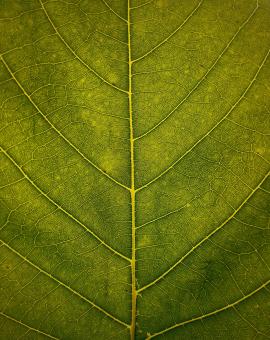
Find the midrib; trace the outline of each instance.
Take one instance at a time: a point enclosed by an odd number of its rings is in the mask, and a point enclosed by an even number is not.
[[[135,201],[135,182],[134,159],[134,143],[133,122],[132,93],[132,65],[131,40],[130,0],[128,0],[127,27],[128,25],[128,80],[128,101],[130,129],[130,167],[131,171],[130,176],[130,193],[132,216],[132,220],[131,225],[132,233],[131,248],[132,246],[131,269],[131,295],[132,297],[131,310],[130,340],[133,340],[135,337],[136,315],[136,301],[137,297],[136,286],[136,233],[135,228],[136,224]]]

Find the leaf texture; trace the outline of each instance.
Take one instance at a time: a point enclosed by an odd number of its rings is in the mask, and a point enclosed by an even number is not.
[[[1,129],[0,139],[1,201],[1,312],[0,339],[10,339],[266,339],[270,338],[269,178],[270,4],[268,0],[29,0],[1,0],[0,5],[0,81]]]

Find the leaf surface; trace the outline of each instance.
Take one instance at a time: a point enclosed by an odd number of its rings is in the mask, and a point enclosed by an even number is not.
[[[0,21],[1,185],[1,310],[0,339],[7,339],[225,339],[268,339],[270,335],[269,260],[269,153],[270,5],[268,0],[105,0],[77,1],[43,0],[15,1],[1,0],[0,5]]]

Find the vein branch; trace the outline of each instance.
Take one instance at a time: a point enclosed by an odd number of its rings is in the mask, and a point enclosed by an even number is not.
[[[125,93],[128,92],[111,83],[103,77],[96,71],[88,65],[85,61],[81,59],[77,53],[73,50],[59,31],[58,29],[52,20],[46,8],[42,2],[43,1],[39,0],[41,7],[44,12],[46,17],[57,35],[62,42],[70,52],[74,55],[75,59],[79,60],[86,68],[98,77],[98,78],[111,87],[121,92]]]
[[[203,1],[204,0],[201,0],[197,5],[191,12],[183,22],[180,26],[179,26],[169,35],[154,47],[147,52],[141,56],[133,60],[134,63],[139,61],[139,60],[143,59],[151,54],[156,50],[163,45],[175,35],[190,19],[200,7]]]
[[[268,177],[270,172],[268,172],[259,183],[249,194],[246,198],[230,216],[221,224],[211,232],[202,239],[174,264],[157,278],[141,288],[136,292],[140,293],[154,285],[163,279],[178,266],[190,255],[204,243],[208,240],[215,234],[231,221],[235,216],[254,194],[262,185]]]
[[[128,23],[128,20],[127,20],[120,15],[108,4],[106,0],[102,0],[102,1],[107,8],[116,16],[121,20],[125,22],[126,23]]]
[[[220,126],[223,121],[227,119],[227,118],[234,110],[238,105],[245,97],[248,92],[251,88],[256,80],[260,72],[268,58],[270,52],[270,48],[264,57],[255,74],[252,79],[247,86],[240,96],[226,113],[221,119],[192,146],[180,157],[176,160],[168,167],[164,170],[158,175],[147,183],[136,189],[136,191],[139,191],[147,187],[162,177],[171,170],[186,156],[209,136],[214,130]]]
[[[59,338],[53,336],[36,328],[33,327],[26,324],[20,320],[18,320],[3,312],[0,312],[0,316],[1,315],[6,318],[10,320],[27,328],[32,331],[36,332],[45,336],[49,338],[59,340]]]
[[[176,324],[158,332],[151,335],[147,336],[147,340],[151,339],[157,336],[162,335],[174,329],[185,325],[193,322],[202,320],[209,317],[213,316],[229,309],[233,308],[242,302],[246,300],[262,290],[262,289],[266,289],[270,282],[270,280],[268,280],[260,286],[246,295],[239,299],[219,309],[213,311],[194,318],[184,321],[180,323],[176,323]]]
[[[135,140],[138,140],[148,135],[162,125],[177,109],[183,105],[186,101],[196,90],[200,85],[208,76],[222,57],[230,47],[238,35],[247,24],[254,15],[258,8],[258,4],[253,11],[252,11],[248,17],[241,25],[231,39],[226,45],[222,51],[214,61],[208,70],[187,94],[168,114],[151,128],[144,133],[139,136],[136,137]]]
[[[11,155],[0,146],[0,151],[4,153],[5,155],[27,180],[37,191],[51,203],[58,209],[61,211],[72,220],[78,224],[85,230],[93,236],[97,241],[116,255],[117,255],[127,261],[130,262],[131,260],[127,257],[113,248],[102,239],[95,233],[92,231],[87,227],[78,219],[60,205],[56,202],[46,193],[32,180],[29,176],[19,165]]]
[[[4,246],[21,258],[33,267],[37,269],[37,270],[53,280],[63,287],[64,287],[75,295],[89,304],[100,312],[104,314],[111,319],[120,324],[128,328],[130,327],[129,325],[124,322],[102,308],[86,297],[63,282],[62,281],[51,274],[34,263],[29,259],[25,256],[20,253],[8,244],[2,240],[1,241]]]
[[[79,154],[84,160],[101,173],[115,183],[129,191],[129,188],[108,174],[93,162],[86,157],[62,132],[58,129],[42,111],[27,92],[19,81],[15,74],[11,69],[7,63],[2,55],[0,58],[2,61],[5,67],[12,77],[12,78],[32,105],[33,105],[38,112],[43,118],[60,137],[65,140],[69,146]]]

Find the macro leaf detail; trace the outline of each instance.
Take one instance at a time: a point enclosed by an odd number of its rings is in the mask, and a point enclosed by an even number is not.
[[[270,329],[269,177],[269,154],[270,4],[268,0],[80,0],[43,0],[15,1],[1,0],[0,5],[0,90],[1,116],[0,166],[1,282],[1,316],[0,339],[210,339],[269,339]]]

